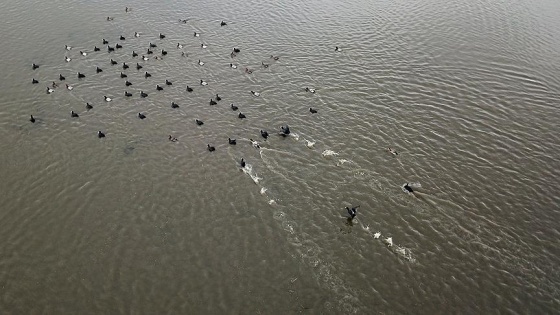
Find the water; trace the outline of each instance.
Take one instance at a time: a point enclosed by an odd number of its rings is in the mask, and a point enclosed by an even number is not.
[[[554,190],[558,175],[559,133],[559,4],[554,1],[356,1],[342,2],[328,1],[259,3],[248,1],[162,2],[137,1],[128,14],[122,5],[97,1],[13,2],[0,4],[0,19],[4,24],[1,47],[0,142],[0,312],[8,314],[134,313],[245,314],[315,314],[556,313],[560,306],[558,226],[560,200]],[[149,41],[170,52],[161,60],[137,61],[130,52],[145,54]],[[109,55],[100,40],[105,37],[113,47],[122,33],[124,48]],[[360,205],[355,222],[346,221],[344,207]],[[283,124],[289,124],[293,134],[285,139],[275,135]],[[400,187],[407,182],[420,184],[413,195],[404,193]],[[241,121],[228,106],[234,102],[248,118]],[[138,61],[153,75],[149,80],[133,67]],[[60,72],[75,89],[68,92],[57,79]],[[54,80],[62,86],[49,96],[44,88]],[[130,63],[130,70],[110,65],[109,59]],[[118,73],[126,72],[133,86],[126,88]],[[207,105],[217,92],[224,99],[215,106]],[[160,92],[154,89],[167,79],[174,83]],[[182,43],[189,57],[182,57],[176,43]],[[265,142],[258,130],[265,129],[272,135]],[[242,50],[234,59],[229,55],[234,46]],[[228,146],[227,137],[237,138],[237,146]],[[108,137],[98,140],[96,131],[103,130]],[[216,147],[215,153],[205,150],[208,142]],[[260,142],[260,148],[252,147],[250,137]],[[238,166],[242,157],[248,162],[244,170]],[[137,112],[146,113],[147,120],[137,119]],[[87,74],[85,79],[77,80],[77,71]],[[317,89],[315,94],[305,92],[305,86]],[[398,151],[396,157],[387,151],[388,146]],[[202,119],[206,124],[198,127],[193,120]],[[167,141],[168,135],[178,137],[178,142]],[[141,100],[140,89],[151,95]],[[186,84],[194,88],[193,94],[185,91]],[[127,100],[124,90],[136,94]],[[42,65],[33,72],[31,62]],[[103,94],[115,99],[104,103]],[[95,107],[86,112],[86,101]],[[70,118],[71,109],[81,117]],[[95,65],[105,70],[96,75]],[[210,84],[201,88],[201,78]],[[171,109],[172,100],[181,108]]]

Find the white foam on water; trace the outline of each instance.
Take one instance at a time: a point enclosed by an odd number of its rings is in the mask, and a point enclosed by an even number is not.
[[[338,155],[339,153],[336,152],[332,150],[327,149],[325,150],[321,153],[323,157],[334,156]]]
[[[316,142],[317,141],[312,141],[305,139],[306,143],[306,146],[311,149],[312,148],[313,148]]]

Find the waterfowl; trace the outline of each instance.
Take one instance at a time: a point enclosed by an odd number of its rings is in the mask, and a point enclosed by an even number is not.
[[[171,103],[171,108],[179,108],[179,105],[174,102]]]
[[[234,139],[228,138],[228,143],[231,145],[236,145],[236,139]]]
[[[87,56],[87,52],[81,51],[80,50],[80,54],[83,56]]]
[[[124,69],[128,69],[129,67],[124,61],[123,64],[122,68]]]
[[[150,42],[149,45],[150,48],[156,48],[157,46],[157,45]]]
[[[237,55],[232,51],[230,54],[230,57],[233,58]]]
[[[60,74],[59,75],[59,79],[60,81],[64,81],[65,79],[65,77]]]
[[[179,22],[186,24],[188,20],[189,19],[180,19]]]
[[[194,37],[198,37],[201,35],[199,33],[195,32],[194,33]]]
[[[132,85],[132,83],[130,81],[126,80],[125,85],[128,86]]]
[[[137,32],[135,32],[134,37],[138,37],[141,35]]]
[[[269,66],[269,64],[264,64],[266,63],[262,62],[261,63],[264,68],[268,68]]]
[[[174,84],[170,81],[169,82],[166,78],[165,83],[165,84],[169,86]]]
[[[115,65],[118,63],[112,59],[110,59],[110,60],[111,65]]]
[[[104,100],[107,102],[111,102],[112,100],[110,97],[104,96]]]
[[[390,247],[393,246],[393,242],[392,237],[389,237],[385,239],[385,243],[388,244],[386,245]]]
[[[251,91],[252,94],[257,97],[260,96],[260,93],[255,91]]]
[[[375,239],[379,239],[381,235],[381,233],[380,232],[376,232],[376,234],[375,232],[373,236],[374,238]]]
[[[200,85],[206,86],[207,84],[208,86],[208,83],[202,80],[200,80]]]
[[[144,114],[140,113],[138,113],[138,117],[141,119],[145,119],[146,117]]]
[[[248,69],[250,68],[245,68],[245,73],[251,74],[253,71],[254,70]]]
[[[256,141],[252,139],[249,139],[252,144],[255,148],[260,149],[260,144]]]
[[[94,48],[94,50],[95,52],[100,51],[100,47],[99,49],[96,45]]]
[[[309,108],[310,113],[314,114],[318,113],[318,111],[312,108]]]
[[[230,106],[233,111],[237,111],[238,110],[238,106],[237,106],[232,103]]]
[[[124,94],[126,97],[131,97],[132,95],[132,93],[130,93],[127,91],[125,91]]]
[[[245,168],[246,164],[246,163],[243,158],[242,158],[240,162],[240,166],[241,168]]]
[[[207,45],[205,44],[201,44],[201,48],[205,49],[206,47],[207,49]]]
[[[52,88],[56,88],[59,86],[56,84],[57,83],[53,81],[52,84]]]
[[[70,62],[72,59],[67,56],[65,56],[65,60],[66,62]]]
[[[143,68],[143,66],[139,65],[139,63],[136,64],[136,69],[139,70]]]
[[[32,69],[34,70],[39,68],[39,65],[38,65],[34,63],[32,65]]]
[[[125,37],[121,35],[120,38],[120,40],[125,40]]]
[[[162,89],[164,88],[158,85],[156,85],[156,90],[160,91],[164,90]]]
[[[39,81],[33,78],[32,80],[32,84],[38,84],[39,82]]]
[[[204,124],[205,123],[201,120],[197,119],[195,119],[196,124],[200,126]]]
[[[114,17],[109,17],[109,16],[105,19],[108,21],[113,21],[114,19]]]
[[[178,49],[182,49],[183,47],[183,45],[179,43],[177,43],[177,47]]]
[[[148,94],[142,91],[141,92],[140,94],[142,98],[144,98],[148,97]]]
[[[116,42],[115,48],[117,49],[121,49],[123,46],[117,43]]]
[[[187,92],[193,92],[193,89],[191,87],[187,86],[186,89]]]
[[[31,116],[30,114],[30,118],[29,121],[33,123],[35,123],[36,120],[35,119],[32,114]]]
[[[238,118],[243,119],[247,117],[242,113],[241,112],[238,114]]]
[[[220,24],[222,26],[224,26],[228,24],[222,20]]]
[[[139,55],[134,51],[132,51],[132,57],[136,57]]]
[[[103,132],[99,131],[98,132],[98,138],[104,138],[105,136],[105,134]]]
[[[65,49],[69,51],[73,48],[72,47],[67,45],[65,45]]]
[[[108,44],[107,47],[108,52],[112,52],[116,50],[115,49],[114,47],[110,47]]]
[[[50,94],[54,92],[54,89],[52,89],[49,87],[47,87],[47,94]]]
[[[389,152],[394,155],[398,155],[398,153],[395,149],[391,148],[387,148],[388,152]]]
[[[108,44],[109,42],[105,39],[102,40],[102,41],[104,45]]]
[[[307,87],[305,89],[307,92],[314,93],[316,92],[315,89]]]
[[[120,76],[121,78],[125,78],[128,76],[122,72],[120,72]]]
[[[179,140],[177,138],[170,135],[169,136],[169,141],[176,142]]]
[[[153,54],[153,51],[148,48],[147,50],[147,54]]]
[[[151,77],[152,75],[146,71],[145,74],[145,78]]]
[[[160,39],[164,39],[166,36],[161,33],[160,32],[159,37]]]
[[[201,67],[202,66],[204,65],[204,61],[203,63],[199,58],[198,63]]]
[[[88,110],[93,109],[93,106],[91,104],[87,103],[86,104],[86,109]]]
[[[237,69],[237,65],[235,65],[231,63],[230,62],[230,67],[234,69]]]
[[[235,53],[239,53],[240,51],[241,50],[237,48],[233,48],[233,52]]]
[[[71,113],[71,117],[73,118],[77,118],[80,116],[72,110]]]
[[[143,54],[142,58],[144,61],[148,61],[149,59],[147,56],[146,58]]]
[[[260,130],[261,136],[265,139],[267,139],[269,135],[267,131],[263,130]]]
[[[281,126],[282,133],[285,135],[289,135],[290,134],[290,130],[288,125],[284,125],[286,126]]]
[[[96,73],[99,73],[103,71],[101,68],[97,67],[96,68]]]
[[[66,88],[71,91],[71,89],[72,91],[74,87],[70,85],[66,84]]]
[[[355,217],[357,213],[357,209],[359,208],[359,204],[358,206],[350,208],[349,207],[345,207],[350,217],[349,219],[351,220]]]
[[[404,189],[409,193],[413,193],[414,195],[414,192],[412,188],[409,184],[410,183],[406,183],[401,187]]]
[[[279,57],[271,55],[270,58],[275,60],[279,60]]]
[[[161,51],[162,56],[163,55],[167,55],[167,50],[166,52],[163,48]]]
[[[79,78],[84,78],[87,77],[83,74],[79,72],[77,72],[78,79]]]
[[[339,52],[343,50],[337,46],[335,48],[335,52]]]
[[[211,105],[215,105],[218,103],[212,99],[211,99],[209,103]]]

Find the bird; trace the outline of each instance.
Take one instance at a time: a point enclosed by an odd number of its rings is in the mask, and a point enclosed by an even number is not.
[[[201,67],[202,66],[204,65],[204,61],[203,63],[199,58],[198,63]]]
[[[32,69],[34,70],[39,68],[39,65],[38,65],[34,63],[32,65]]]
[[[147,61],[149,60],[149,58],[144,56],[143,54],[142,59],[142,60]]]
[[[223,26],[227,25],[227,23],[223,21],[221,21],[220,25]]]
[[[65,60],[66,62],[70,62],[72,59],[67,56],[65,56]]]
[[[316,92],[315,89],[307,87],[305,89],[307,92],[314,93]]]
[[[246,164],[246,163],[243,158],[240,160],[240,166],[241,168],[245,168]]]
[[[128,69],[129,68],[129,64],[128,66],[124,61],[123,63],[123,67],[122,65],[123,69]]]
[[[199,37],[200,35],[200,33],[194,32],[194,37]]]
[[[83,56],[87,56],[87,52],[81,51],[80,50],[80,54]]]
[[[96,45],[94,48],[94,51],[100,51],[100,47],[99,49]]]
[[[36,120],[35,119],[32,114],[31,116],[30,114],[30,118],[29,121],[33,123],[35,123]]]
[[[170,135],[169,136],[169,141],[176,142],[179,140],[177,138]]]
[[[151,77],[152,75],[146,71],[145,74],[145,78]]]
[[[210,145],[211,144],[207,144],[208,151],[212,152],[215,151],[215,147]]]
[[[69,51],[73,48],[72,47],[67,45],[65,45],[65,49]]]
[[[269,66],[269,64],[264,64],[266,63],[262,62],[261,63],[264,68],[268,68]]]
[[[233,48],[233,52],[235,53],[239,53],[240,51],[241,50],[237,48]]]
[[[261,136],[265,139],[267,139],[269,135],[267,131],[263,130],[260,130]]]
[[[130,81],[126,80],[125,85],[128,86],[132,85],[132,83]]]
[[[310,113],[314,114],[317,113],[318,113],[318,111],[312,108],[309,108]]]
[[[217,93],[215,99],[217,100],[215,101],[220,101],[221,99],[221,98]]]
[[[389,147],[388,149],[387,147],[388,152],[389,152],[394,155],[398,155],[398,152],[394,149]]]
[[[147,54],[153,54],[153,51],[148,48],[147,50]]]
[[[200,80],[200,85],[206,86],[207,84],[208,86],[208,83],[202,80]]]
[[[186,89],[187,92],[193,92],[193,89],[191,87],[187,86]]]
[[[255,91],[251,91],[252,94],[257,97],[260,96],[260,93]]]
[[[177,47],[178,49],[182,49],[183,47],[183,45],[179,43],[177,43]]]
[[[131,97],[132,95],[132,93],[130,93],[127,91],[125,91],[124,94],[126,97]]]
[[[406,183],[401,187],[404,189],[409,193],[415,194],[414,193],[414,192],[412,188],[409,184],[410,183]]]
[[[112,100],[110,97],[104,96],[105,101],[107,102],[111,102]]]
[[[279,57],[271,55],[270,58],[275,60],[279,60]]]
[[[53,81],[52,83],[52,87],[55,88],[59,87],[58,86],[56,83],[56,82]]]
[[[337,46],[335,48],[335,52],[339,52],[343,50]]]
[[[117,43],[115,45],[116,50],[117,49],[119,49],[123,47],[123,46]]]
[[[237,106],[232,103],[231,105],[230,103],[230,106],[233,111],[237,111],[238,110],[238,106]]]
[[[146,117],[144,114],[140,113],[138,113],[138,117],[141,119],[145,119]]]
[[[65,79],[65,77],[60,74],[59,75],[59,79],[60,81],[64,81]]]
[[[105,134],[103,132],[99,131],[98,131],[97,135],[98,133],[98,138],[104,138],[105,136]]]
[[[161,33],[160,32],[159,37],[160,39],[164,39],[166,36]]]
[[[108,44],[107,47],[108,52],[112,52],[116,50],[115,49],[114,47],[110,47]]]
[[[102,40],[102,41],[104,45],[110,43],[105,39]]]
[[[125,40],[125,37],[121,35],[120,38],[120,40]]]
[[[34,78],[32,80],[32,84],[36,84],[40,82]]]
[[[388,244],[386,245],[390,247],[393,246],[393,242],[392,237],[389,237],[385,239],[385,243]]]
[[[201,120],[197,119],[195,119],[196,124],[200,126],[204,124],[205,123]]]
[[[237,69],[237,65],[235,65],[231,63],[230,62],[230,67],[234,69]]]
[[[91,104],[87,103],[86,104],[86,109],[88,110],[93,109],[93,106]]]
[[[142,98],[144,98],[148,97],[148,94],[142,91],[141,92],[140,94]]]
[[[179,105],[177,103],[173,102],[171,104],[172,109],[173,108],[179,108]]]
[[[101,68],[97,67],[96,68],[96,73],[99,73],[103,71]]]
[[[139,55],[134,51],[132,51],[132,57],[136,57]]]
[[[376,232],[376,234],[375,232],[373,236],[374,238],[375,239],[379,239],[381,235],[381,233],[380,232]]]
[[[167,55],[167,50],[166,52],[163,48],[161,51],[162,56],[163,55]]]
[[[355,215],[356,217],[357,211],[357,210],[360,206],[358,204],[358,206],[350,208],[349,207],[345,207],[350,217],[350,220],[354,219]]]
[[[72,89],[73,91],[73,86],[66,84],[66,88],[71,91]]]
[[[136,65],[136,69],[139,70],[143,68],[143,66],[142,66],[137,63]]]
[[[242,113],[241,112],[238,114],[238,118],[243,119],[247,117]]]
[[[212,99],[211,98],[209,104],[211,105],[215,105],[218,103]]]
[[[122,72],[120,72],[120,76],[121,78],[125,78],[128,76]]]
[[[173,84],[170,80],[169,82],[166,78],[165,83],[167,85],[173,85]]]
[[[118,63],[112,59],[110,59],[110,60],[111,65],[115,65]]]
[[[236,139],[234,139],[228,138],[228,143],[231,145],[236,145]]]
[[[260,146],[258,142],[250,138],[251,139],[249,139],[253,146],[254,147],[258,149],[260,149]]]
[[[141,35],[137,32],[135,32],[134,37],[138,37]]]
[[[149,45],[150,48],[156,48],[157,46],[157,45],[150,42]]]
[[[253,70],[248,68],[245,68],[245,73],[252,74]]]
[[[73,118],[77,118],[80,116],[72,110],[71,113],[71,117]]]
[[[53,89],[49,87],[47,87],[47,94],[50,94],[54,92],[54,89]]]
[[[281,132],[279,134],[284,137],[288,136],[290,134],[290,130],[288,125],[284,126],[281,126]]]
[[[203,43],[201,44],[201,48],[205,49],[206,47],[207,49],[207,45]]]
[[[160,91],[163,90],[163,87],[162,87],[158,85],[156,85],[156,90]]]

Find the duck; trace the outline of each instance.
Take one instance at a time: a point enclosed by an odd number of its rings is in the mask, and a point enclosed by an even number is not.
[[[96,45],[94,48],[94,50],[95,52],[100,51],[100,47],[99,49]]]
[[[230,106],[233,111],[237,111],[238,110],[238,106],[237,106],[232,103],[231,102]]]
[[[133,84],[129,81],[127,79],[125,82],[125,86],[129,86]]]
[[[60,81],[64,81],[65,79],[65,77],[60,74],[59,75],[59,79]]]
[[[47,94],[50,94],[54,92],[54,89],[53,89],[49,87],[47,87]]]
[[[138,113],[138,118],[143,119],[147,118],[146,117],[144,114],[140,113]]]
[[[188,92],[193,92],[193,88],[192,88],[187,85],[186,90]]]
[[[71,91],[71,89],[72,91],[74,87],[68,84],[66,84],[66,88]]]
[[[251,139],[249,139],[253,146],[254,147],[258,149],[260,149],[260,144],[256,141],[250,138]]]
[[[121,78],[125,78],[128,76],[122,72],[120,72],[120,76]]]
[[[236,57],[236,55],[233,51],[230,53],[230,57],[232,58]]]
[[[87,56],[87,52],[81,51],[80,50],[80,54],[83,56]]]
[[[148,48],[147,50],[147,54],[153,54],[153,51]]]
[[[87,77],[83,74],[79,72],[77,72],[78,79],[79,78],[84,78]]]
[[[121,35],[119,39],[123,41],[125,40],[125,37]]]
[[[228,138],[228,143],[231,145],[236,145],[236,139],[234,139]]]
[[[205,123],[201,120],[197,119],[195,119],[196,124],[200,126],[204,124]]]
[[[96,73],[99,73],[103,71],[101,68],[97,67],[96,68]]]
[[[67,56],[65,56],[65,60],[66,62],[70,62],[72,59]]]
[[[208,151],[212,152],[215,151],[215,147],[210,145],[211,144],[207,144]]]
[[[32,80],[32,84],[37,84],[40,82],[34,78]]]
[[[32,69],[34,70],[39,68],[39,65],[38,65],[34,63],[32,63]]]
[[[252,94],[257,97],[260,96],[260,93],[255,91],[251,91]]]
[[[177,103],[173,102],[171,104],[171,108],[179,108],[179,105]]]
[[[86,103],[86,110],[94,109],[93,108],[93,107],[90,103]]]
[[[393,242],[392,237],[389,237],[385,239],[385,243],[386,243],[388,247],[392,247],[393,246]]]
[[[186,24],[188,20],[189,19],[179,19],[179,22],[182,23]]]
[[[148,94],[142,91],[141,92],[140,94],[142,98],[144,98],[148,97]]]
[[[262,62],[261,63],[264,68],[268,68],[269,66],[269,64],[264,64],[266,63]]]
[[[349,207],[345,207],[350,217],[349,218],[350,220],[354,219],[357,214],[357,210],[360,206],[358,204],[358,206],[350,208]]]
[[[235,65],[231,63],[230,62],[230,67],[233,69],[237,69],[237,65]]]
[[[212,99],[211,99],[209,103],[211,105],[215,105],[218,103]]]
[[[32,114],[31,116],[30,114],[30,118],[29,121],[33,123],[35,123],[36,120],[35,119]]]
[[[414,194],[414,190],[412,188],[409,184],[410,183],[405,183],[402,187],[405,191],[406,189],[406,192]]]
[[[177,142],[179,140],[177,138],[170,135],[169,134],[169,138],[168,136],[169,141],[173,142]]]
[[[151,77],[152,75],[146,71],[145,74],[145,78]]]
[[[71,113],[71,117],[73,118],[77,118],[80,116],[72,110]]]
[[[233,48],[233,52],[235,53],[239,53],[240,51],[241,50],[237,48]]]
[[[306,87],[305,89],[307,92],[314,93],[316,92],[316,90],[312,88]]]
[[[260,130],[261,136],[265,139],[267,139],[269,136],[268,132],[265,130]]]
[[[375,232],[373,236],[374,238],[375,239],[379,239],[381,235],[381,233],[380,232],[376,232],[376,234]]]
[[[156,90],[160,91],[164,90],[162,89],[164,88],[158,85],[156,85]]]
[[[209,84],[205,81],[201,80],[200,80],[200,85],[205,86]]]
[[[141,35],[137,32],[135,32],[134,37],[138,37]]]
[[[143,54],[142,59],[144,61],[148,61],[149,59],[147,56],[146,58]]]
[[[149,45],[150,48],[156,48],[157,46],[157,45],[150,42]]]
[[[335,52],[339,52],[343,50],[337,46],[335,48]]]
[[[104,100],[107,102],[111,102],[112,100],[110,97],[104,96]]]
[[[228,24],[222,20],[220,24],[222,26],[224,26]]]
[[[203,48],[203,49],[207,48],[207,45],[203,43],[202,45],[201,43],[201,48]]]
[[[108,44],[107,47],[108,52],[112,52],[116,50],[115,49],[114,47],[110,47]]]
[[[201,67],[202,66],[204,65],[204,61],[203,63],[199,58],[198,63]]]
[[[163,49],[161,51],[162,56],[163,55],[167,55],[168,52]]]
[[[109,17],[109,16],[105,19],[108,21],[113,21],[114,19],[114,17]]]
[[[139,65],[139,63],[136,64],[136,69],[139,70],[143,68],[143,66]]]
[[[200,33],[194,32],[194,37],[199,37],[200,35]]]
[[[111,65],[115,65],[119,62],[114,61],[116,60],[110,59],[110,60]]]
[[[177,49],[182,49],[183,47],[183,45],[179,43],[177,43]]]
[[[124,61],[122,67],[124,69],[128,69],[129,68],[129,64],[128,66]]]
[[[120,49],[124,47],[123,46],[117,43],[116,43],[115,47],[116,49]]]
[[[318,111],[312,108],[309,108],[310,113],[314,114],[318,113]]]
[[[97,136],[98,134],[98,138],[104,138],[105,136],[105,134],[103,132],[99,131],[98,130]]]
[[[242,119],[246,118],[246,114],[245,116],[244,114],[240,112],[238,115],[238,118]]]
[[[134,51],[132,51],[132,57],[136,57],[139,55]]]
[[[65,45],[65,49],[68,51],[69,51],[73,48],[71,46]]]
[[[174,84],[170,81],[166,79],[165,82],[165,84],[169,86]]]
[[[52,84],[52,88],[56,88],[59,86],[56,84],[57,83],[53,81]]]
[[[132,95],[132,93],[130,93],[127,91],[125,91],[124,94],[126,97],[131,97]]]
[[[240,160],[240,166],[241,168],[245,168],[246,164],[246,163],[243,158]]]
[[[280,57],[276,56],[271,55],[270,58],[275,60],[279,60],[279,58]]]
[[[248,68],[245,68],[245,73],[252,74],[253,70]]]
[[[281,126],[282,134],[284,135],[288,135],[290,134],[290,130],[288,125],[284,125],[286,126]]]
[[[102,39],[102,41],[104,45],[109,44],[109,43],[106,39]]]
[[[394,149],[389,147],[388,149],[387,147],[388,152],[389,152],[394,155],[398,155],[398,152]]]
[[[160,39],[164,39],[166,36],[164,34],[160,33],[159,36]]]
[[[216,101],[221,101],[222,98],[217,94],[216,93],[216,98],[215,96]]]

